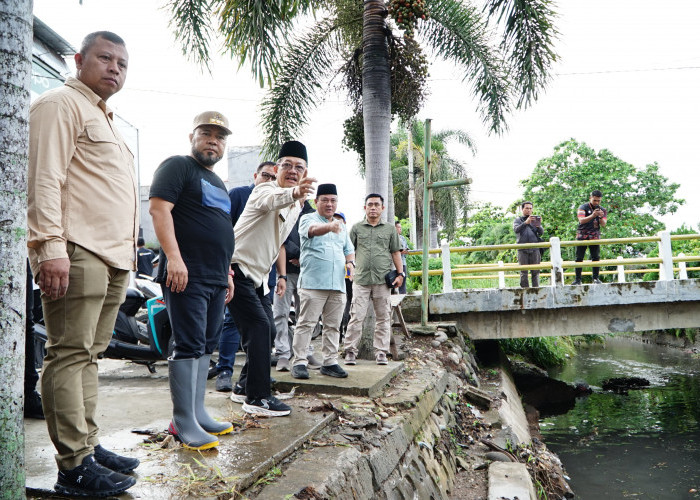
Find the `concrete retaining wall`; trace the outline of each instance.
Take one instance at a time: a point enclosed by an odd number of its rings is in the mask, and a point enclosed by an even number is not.
[[[342,432],[322,438],[327,441],[335,441],[338,445],[311,448],[285,467],[284,475],[274,483],[266,486],[256,495],[255,499],[272,499],[287,498],[305,488],[310,489],[318,498],[343,500],[372,499],[384,500],[415,499],[448,499],[457,473],[456,450],[444,444],[446,431],[455,425],[455,403],[449,394],[457,392],[463,381],[443,370],[421,370],[414,373],[400,395],[384,397],[380,400],[384,407],[407,408],[384,422],[381,439],[375,440],[369,450],[362,451],[355,446],[339,446],[343,441]],[[505,401],[499,401],[494,413],[501,422],[500,429],[513,444],[528,442],[530,438],[520,400],[510,377],[505,374],[488,390],[495,395],[507,394]],[[519,474],[494,474],[505,479],[497,480],[498,491],[534,491],[524,464],[513,463]],[[522,478],[517,484],[513,484],[514,478]]]

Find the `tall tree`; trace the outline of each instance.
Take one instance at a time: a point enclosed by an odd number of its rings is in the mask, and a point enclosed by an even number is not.
[[[0,117],[0,166],[2,173],[0,180],[0,204],[3,208],[0,218],[0,299],[0,331],[2,335],[0,350],[0,438],[0,498],[25,498],[23,410],[25,289],[26,285],[26,202],[27,183],[29,94],[31,72],[32,24],[32,0],[4,0],[0,4],[0,32],[3,40],[0,46]]]
[[[665,227],[659,216],[674,213],[685,200],[674,197],[680,184],[671,182],[659,172],[658,164],[654,163],[639,168],[622,160],[606,149],[596,151],[584,143],[571,139],[555,147],[553,155],[540,160],[531,175],[520,183],[524,188],[523,199],[532,201],[537,212],[542,216],[546,234],[550,236],[557,236],[564,240],[574,239],[577,225],[576,212],[578,207],[587,201],[592,190],[599,189],[603,194],[602,204],[608,211],[608,222],[603,231],[603,237],[610,238],[653,235]],[[635,252],[630,248],[613,248],[602,246],[603,256],[609,251],[617,254]],[[521,200],[517,200],[511,208],[515,207]]]
[[[406,131],[403,127],[397,132],[391,135],[391,172],[393,180],[393,191],[396,202],[396,215],[400,218],[408,218],[408,208],[407,204],[409,183],[407,178],[413,174],[416,184],[416,197],[417,233],[422,234],[424,168],[425,160],[425,125],[419,121],[414,121],[411,126],[413,165],[413,172],[408,171],[409,140]],[[464,208],[468,205],[469,187],[465,185],[435,190],[431,202],[430,246],[434,249],[438,244],[438,230],[442,229],[449,240],[453,239],[460,222],[466,215]],[[476,153],[476,146],[467,132],[460,130],[440,130],[431,135],[431,182],[463,178],[467,177],[466,166],[449,153],[448,145],[452,142],[467,146],[472,152]]]
[[[455,65],[470,83],[483,119],[494,132],[505,129],[505,115],[514,108],[526,107],[547,84],[549,68],[556,57],[552,47],[556,34],[550,0],[488,0],[483,11],[461,0],[343,0],[283,0],[251,2],[247,0],[170,0],[174,26],[185,53],[201,61],[208,62],[210,37],[217,32],[223,36],[226,49],[242,63],[248,62],[259,82],[271,85],[270,94],[263,104],[263,123],[267,132],[266,146],[271,152],[283,141],[298,135],[307,123],[309,110],[320,103],[331,79],[340,70],[345,74],[349,94],[355,107],[353,134],[361,144],[367,168],[366,190],[388,195],[390,117],[412,118],[420,108],[426,89],[427,61],[416,40],[421,40],[433,54]],[[312,13],[318,21],[310,29],[299,34],[300,16]],[[493,44],[495,31],[501,34],[500,45]],[[217,13],[214,21],[209,16],[210,12]]]

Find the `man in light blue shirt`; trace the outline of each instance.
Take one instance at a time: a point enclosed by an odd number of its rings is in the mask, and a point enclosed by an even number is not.
[[[338,201],[336,185],[332,184],[320,184],[318,188],[315,200],[317,211],[300,217],[299,230],[301,247],[298,289],[300,299],[299,316],[294,334],[292,377],[302,379],[309,379],[307,352],[313,330],[321,315],[323,324],[322,343],[323,364],[320,371],[324,375],[341,378],[347,377],[347,373],[338,364],[339,329],[345,304],[345,266],[350,270],[351,280],[354,273],[354,249],[344,224],[334,218]]]

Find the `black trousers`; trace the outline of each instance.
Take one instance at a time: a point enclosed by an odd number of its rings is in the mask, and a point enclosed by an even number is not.
[[[173,359],[197,359],[206,354],[211,354],[218,345],[222,329],[225,303],[226,287],[189,281],[184,291],[180,292],[173,292],[162,283],[161,287],[172,329],[172,333],[174,342]]]
[[[584,259],[586,248],[590,249],[591,261],[600,261],[600,245],[589,245],[587,246],[580,246],[576,247],[576,262],[582,262]],[[593,279],[598,279],[600,268],[597,266],[592,266],[592,275]],[[575,273],[576,279],[580,279],[582,272],[582,268],[579,267],[575,268]]]
[[[34,304],[33,276],[27,260],[26,293],[26,307],[25,311],[26,317],[25,343],[24,388],[24,392],[25,396],[35,391],[39,378],[36,367],[35,335],[33,314]]]
[[[229,304],[229,311],[234,318],[241,336],[241,343],[246,354],[246,362],[241,371],[238,384],[245,388],[247,397],[251,399],[257,399],[269,397],[271,393],[270,368],[271,340],[275,335],[275,326],[271,303],[262,286],[256,288],[252,280],[246,277],[239,267],[234,263],[234,277],[235,291],[233,299]]]

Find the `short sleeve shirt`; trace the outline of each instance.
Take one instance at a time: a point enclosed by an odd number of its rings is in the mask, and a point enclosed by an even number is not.
[[[315,212],[301,216],[299,224],[300,249],[300,273],[298,285],[302,289],[333,290],[346,293],[345,280],[345,256],[354,252],[354,248],[349,238],[348,232],[343,224],[341,233],[330,232],[320,236],[308,237],[309,228],[314,225],[328,223],[326,219]]]
[[[350,240],[355,249],[357,267],[355,272],[354,283],[361,285],[372,285],[385,283],[385,275],[393,269],[393,263],[391,254],[401,250],[399,239],[393,223],[380,222],[375,226],[370,225],[366,219],[353,226],[350,232]]]
[[[408,249],[408,243],[406,239],[403,235],[398,235],[399,241],[401,248],[401,250]],[[402,253],[401,255],[401,259],[404,266],[406,266],[407,265],[406,260],[406,255]]]
[[[586,223],[579,223],[577,229],[576,240],[589,240],[600,239],[600,234],[601,234],[599,217],[597,217]],[[590,203],[584,203],[579,208],[577,214],[578,219],[590,216],[594,212],[595,208],[592,207]],[[601,206],[600,208],[604,213],[603,220],[607,221],[607,210]]]
[[[164,161],[157,169],[150,189],[149,198],[157,197],[174,204],[171,212],[173,220],[176,239],[184,262],[188,270],[188,281],[227,286],[228,281],[228,272],[234,249],[234,237],[230,214],[230,201],[224,184],[217,174],[200,165],[194,158],[187,156],[174,156]],[[157,281],[162,283],[166,281],[167,265],[167,256],[161,248],[161,264],[159,265]]]

